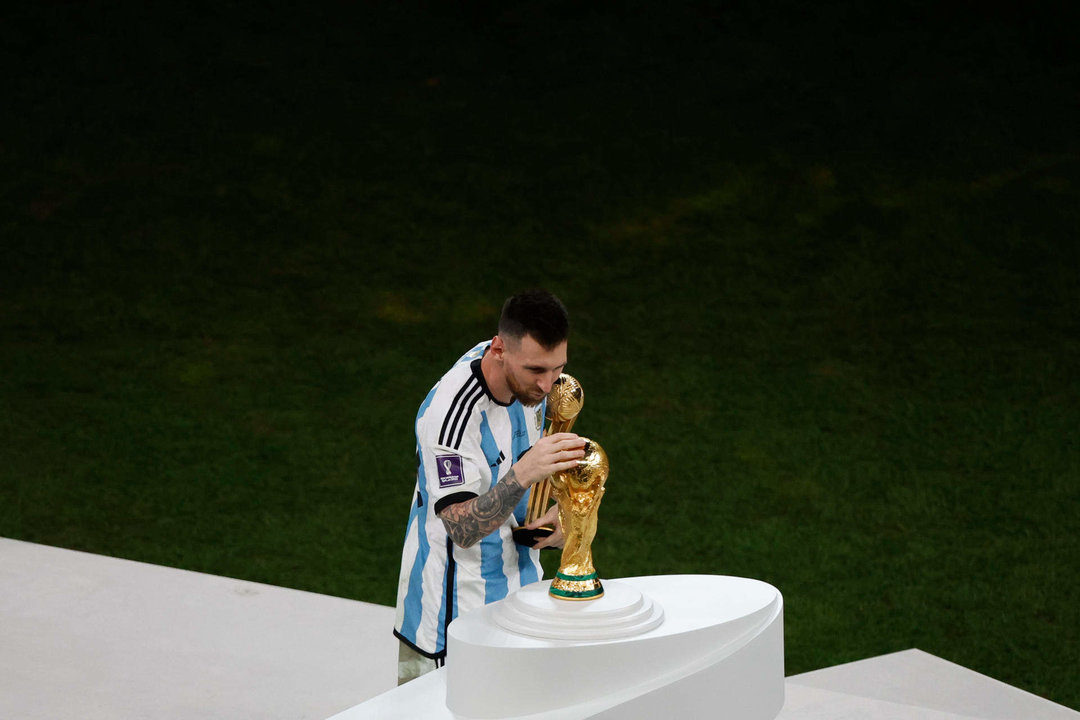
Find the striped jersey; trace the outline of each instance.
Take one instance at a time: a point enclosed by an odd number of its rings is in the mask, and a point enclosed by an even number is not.
[[[500,599],[522,586],[542,578],[539,551],[513,542],[512,529],[524,523],[528,499],[527,492],[506,522],[497,530],[469,548],[453,545],[438,514],[446,506],[484,494],[506,475],[512,465],[541,437],[546,403],[527,408],[515,399],[509,405],[498,402],[490,393],[481,370],[481,358],[491,343],[487,340],[464,354],[427,394],[416,417],[417,480],[403,548],[397,598],[395,634],[423,654],[437,659],[445,656],[446,627],[457,615]]]

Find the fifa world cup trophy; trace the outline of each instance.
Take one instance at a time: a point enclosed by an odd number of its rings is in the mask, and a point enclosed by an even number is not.
[[[546,513],[553,496],[558,506],[559,519],[564,535],[564,546],[559,570],[548,591],[554,597],[572,600],[587,600],[602,597],[604,590],[593,565],[591,546],[597,527],[597,513],[609,471],[608,459],[600,444],[582,437],[585,442],[585,457],[572,469],[558,473],[534,485],[531,491],[526,517],[526,524],[534,522]],[[554,384],[547,398],[546,417],[549,423],[544,436],[570,431],[584,406],[584,391],[574,376],[563,373]],[[530,532],[522,528],[515,529],[515,538],[523,544],[533,545],[540,538],[551,534],[555,528],[542,527]]]
[[[583,437],[585,441],[585,456],[576,467],[555,474],[551,478],[554,494],[559,510],[559,518],[565,538],[565,542],[559,569],[551,584],[549,594],[557,598],[572,600],[589,600],[602,597],[604,590],[593,564],[591,545],[596,533],[598,510],[609,472],[609,461],[600,444]]]

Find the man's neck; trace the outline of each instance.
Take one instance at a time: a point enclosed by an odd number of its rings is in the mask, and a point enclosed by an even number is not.
[[[489,345],[485,350],[481,360],[481,370],[488,388],[492,395],[499,403],[509,404],[513,398],[505,377],[493,354]]]

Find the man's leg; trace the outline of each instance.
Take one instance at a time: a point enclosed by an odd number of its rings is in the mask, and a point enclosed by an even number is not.
[[[442,665],[442,662],[425,656],[417,652],[404,642],[399,642],[398,682],[399,686],[433,670]]]

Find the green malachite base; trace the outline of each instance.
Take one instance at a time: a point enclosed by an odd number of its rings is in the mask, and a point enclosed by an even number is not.
[[[603,587],[596,572],[579,576],[569,575],[559,572],[552,581],[549,592],[552,597],[569,600],[589,600],[601,597],[604,593]]]

